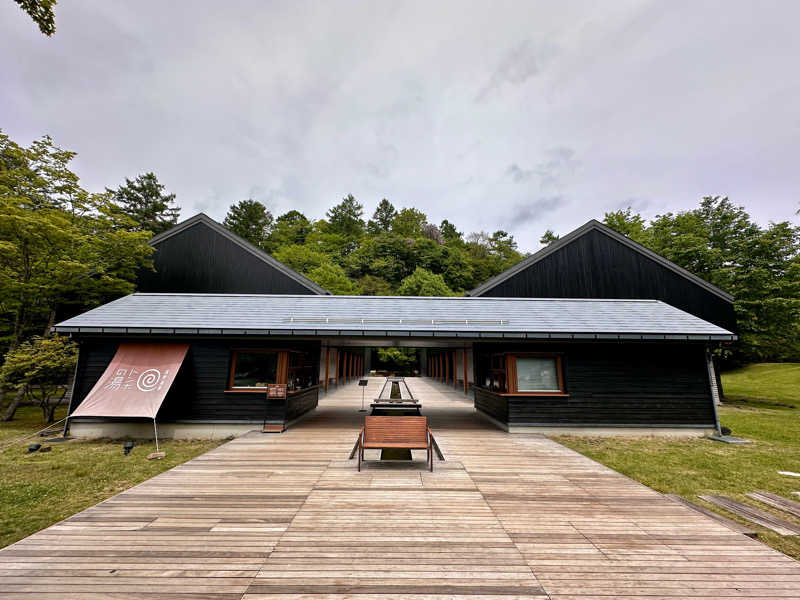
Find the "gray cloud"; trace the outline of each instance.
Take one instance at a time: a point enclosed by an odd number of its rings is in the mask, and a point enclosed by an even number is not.
[[[580,162],[576,159],[574,150],[564,147],[557,147],[545,151],[545,159],[530,169],[524,169],[514,162],[506,169],[506,173],[514,183],[526,183],[531,181],[536,175],[539,188],[544,190],[550,188],[560,188],[565,185],[580,166]]]
[[[517,86],[525,84],[528,80],[539,74],[544,64],[555,55],[555,48],[551,45],[541,44],[537,47],[532,40],[524,40],[513,47],[504,55],[496,68],[491,74],[488,80],[479,90],[475,98],[477,102],[482,102],[499,92],[506,86]]]
[[[145,171],[154,171],[177,197],[186,217],[201,209],[221,220],[232,203],[253,195],[278,213],[295,208],[316,219],[348,193],[354,193],[369,214],[381,198],[425,211],[433,223],[447,217],[466,232],[501,226],[514,234],[523,249],[534,249],[544,228],[564,233],[590,219],[629,204],[646,215],[692,208],[705,194],[727,194],[761,221],[795,219],[800,176],[795,160],[800,153],[800,75],[796,66],[800,40],[793,29],[800,16],[800,3],[782,0],[761,6],[748,1],[673,3],[601,3],[579,0],[550,5],[523,1],[497,5],[459,1],[376,3],[367,1],[266,3],[259,0],[240,0],[234,9],[225,3],[195,0],[190,11],[181,3],[76,0],[56,6],[58,32],[46,39],[12,1],[0,2],[0,128],[22,144],[49,133],[60,146],[79,152],[73,165],[87,188],[99,191]]]
[[[563,196],[552,196],[538,198],[512,207],[511,212],[505,224],[508,229],[512,231],[520,226],[532,224],[536,224],[545,228],[545,218],[550,214],[557,210],[565,208],[569,203]]]

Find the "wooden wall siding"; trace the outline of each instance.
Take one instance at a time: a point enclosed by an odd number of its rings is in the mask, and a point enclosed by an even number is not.
[[[474,402],[475,408],[487,414],[497,420],[503,423],[509,423],[508,398],[488,391],[481,388],[475,387],[474,392]]]
[[[115,354],[118,347],[118,342],[94,342],[81,344],[80,349],[74,384],[74,392],[70,405],[70,410],[74,409],[80,404],[103,374]]]
[[[193,226],[158,243],[153,257],[155,271],[143,270],[138,276],[137,289],[142,292],[223,293],[313,294],[313,292],[287,275],[275,269],[202,223]]]
[[[536,396],[507,396],[508,424],[618,425],[713,425],[715,420],[705,361],[705,348],[699,344],[632,344],[576,343],[572,344],[540,344],[507,346],[483,344],[476,347],[475,352],[559,352],[563,357],[566,397]],[[496,406],[487,411],[490,401],[476,386],[475,407],[492,415],[501,409]],[[476,385],[482,385],[483,381],[480,374]]]
[[[313,387],[291,395],[287,398],[286,421],[291,421],[311,410],[315,409],[318,405],[319,387]]]
[[[265,409],[265,392],[226,392],[229,374],[232,349],[257,348],[288,348],[301,349],[318,354],[314,360],[318,365],[319,343],[274,341],[270,340],[222,340],[206,339],[192,342],[186,358],[159,412],[159,420],[253,421],[259,422],[266,417],[267,421],[282,422],[286,419],[287,403],[284,399],[271,399]],[[81,343],[81,358],[76,379],[76,391],[73,409],[82,401],[110,363],[120,340],[112,343],[94,340],[86,340]],[[155,343],[175,340],[151,340]]]
[[[658,299],[731,331],[736,331],[736,321],[732,304],[652,260],[597,231],[590,231],[549,256],[499,284],[481,295],[497,297],[520,297]]]

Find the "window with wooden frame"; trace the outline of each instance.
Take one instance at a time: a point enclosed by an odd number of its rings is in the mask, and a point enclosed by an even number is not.
[[[487,389],[501,393],[507,392],[507,377],[505,356],[502,354],[491,354],[488,358],[488,368],[486,374],[486,385]]]
[[[264,391],[268,384],[286,383],[288,356],[288,351],[252,349],[235,349],[232,355],[227,391],[241,392]]]
[[[556,354],[529,353],[525,354],[506,354],[506,366],[508,386],[508,393],[518,395],[540,395],[545,396],[566,395],[564,383],[562,357]]]
[[[287,382],[289,391],[294,391],[310,387],[317,384],[316,378],[317,372],[314,357],[311,353],[307,352],[291,351],[288,356],[288,371]]]

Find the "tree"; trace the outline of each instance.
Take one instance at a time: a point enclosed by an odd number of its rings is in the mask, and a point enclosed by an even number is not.
[[[402,281],[398,289],[398,294],[404,296],[452,296],[453,292],[446,284],[441,275],[432,273],[420,267],[418,267],[413,273]]]
[[[639,215],[633,214],[630,210],[607,214],[605,222],[617,230],[630,235],[654,251],[733,295],[738,327],[739,339],[730,358],[735,362],[770,360],[800,360],[800,229],[787,222],[770,223],[765,229],[754,223],[743,207],[735,206],[727,197],[709,196],[702,199],[698,208],[673,214],[658,215],[648,223]]]
[[[422,212],[413,208],[403,208],[398,212],[393,221],[392,226],[392,231],[398,235],[410,238],[418,238],[423,236],[423,228],[427,223],[427,216]]]
[[[260,248],[266,249],[274,220],[272,215],[262,203],[248,198],[231,206],[223,222],[224,226],[232,232]]]
[[[306,216],[296,210],[291,210],[276,219],[275,224],[269,237],[269,245],[270,251],[274,251],[284,246],[296,244],[301,245],[305,243],[307,237],[312,231],[313,225]]]
[[[390,201],[384,198],[379,203],[373,215],[372,219],[368,222],[367,229],[370,234],[377,234],[390,231],[394,219],[397,214],[397,211]]]
[[[155,235],[175,226],[181,209],[175,203],[175,194],[164,194],[165,186],[159,182],[155,174],[151,172],[138,176],[135,180],[125,179],[125,183],[115,190],[107,189],[113,201],[125,215],[129,216],[136,224],[133,228],[134,231],[150,231]]]
[[[313,270],[322,265],[331,262],[329,258],[324,254],[316,251],[306,245],[290,245],[278,249],[273,255],[276,259],[293,269],[307,275]]]
[[[414,348],[406,348],[388,347],[386,348],[377,348],[378,360],[385,366],[391,367],[391,371],[407,371],[417,364],[417,350]]]
[[[48,333],[59,309],[68,306],[83,309],[133,291],[133,283],[140,268],[151,266],[152,248],[147,244],[150,232],[131,232],[132,221],[118,210],[106,194],[90,194],[77,185],[78,177],[69,170],[69,162],[75,154],[55,147],[49,138],[43,138],[27,148],[20,147],[0,133],[0,301],[6,343],[13,349],[30,333]]]
[[[51,36],[55,31],[55,17],[53,9],[58,0],[14,0],[31,18],[38,26],[41,32],[47,36]]]
[[[554,233],[552,229],[547,229],[541,237],[539,243],[545,246],[549,245],[553,242],[558,240],[560,236]]]
[[[343,199],[339,204],[333,207],[326,213],[331,233],[340,234],[346,237],[357,238],[363,235],[365,224],[362,218],[363,212],[363,206],[350,194]]]
[[[77,360],[78,345],[63,336],[36,336],[12,350],[6,355],[4,364],[0,369],[0,384],[22,392],[41,407],[45,423],[53,423],[55,411],[62,401],[66,393],[65,383],[69,380]],[[18,403],[7,408],[3,420],[11,420],[18,405]]]
[[[344,271],[339,265],[331,262],[326,262],[308,272],[308,277],[316,283],[332,293],[338,295],[354,295],[356,292],[356,288]]]
[[[638,214],[632,212],[632,207],[622,210],[618,210],[613,212],[605,213],[603,221],[605,225],[643,245],[647,245],[651,242],[648,238],[647,226],[645,220]]]
[[[439,227],[446,244],[447,243],[449,244],[463,241],[463,234],[457,230],[456,226],[444,218]]]
[[[420,259],[415,251],[413,240],[409,241],[393,233],[372,237],[366,237],[356,249],[345,258],[343,265],[350,276],[356,278],[366,275],[372,275],[388,281],[391,285],[398,285],[402,279],[410,275]]]
[[[433,241],[439,245],[443,245],[445,242],[443,234],[435,224],[427,223],[422,227],[422,236],[425,238]]]
[[[382,278],[368,274],[363,276],[358,281],[358,294],[365,296],[388,296],[393,295],[393,290],[391,284]]]

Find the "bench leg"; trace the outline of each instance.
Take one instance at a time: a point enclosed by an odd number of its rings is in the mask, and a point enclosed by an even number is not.
[[[358,472],[360,472],[361,463],[362,459],[363,450],[361,447],[360,440],[359,438],[358,447],[358,458],[357,462],[358,468]]]
[[[360,435],[359,437],[356,441],[350,454],[349,457],[350,460],[354,458],[357,451],[359,447],[360,441]]]

